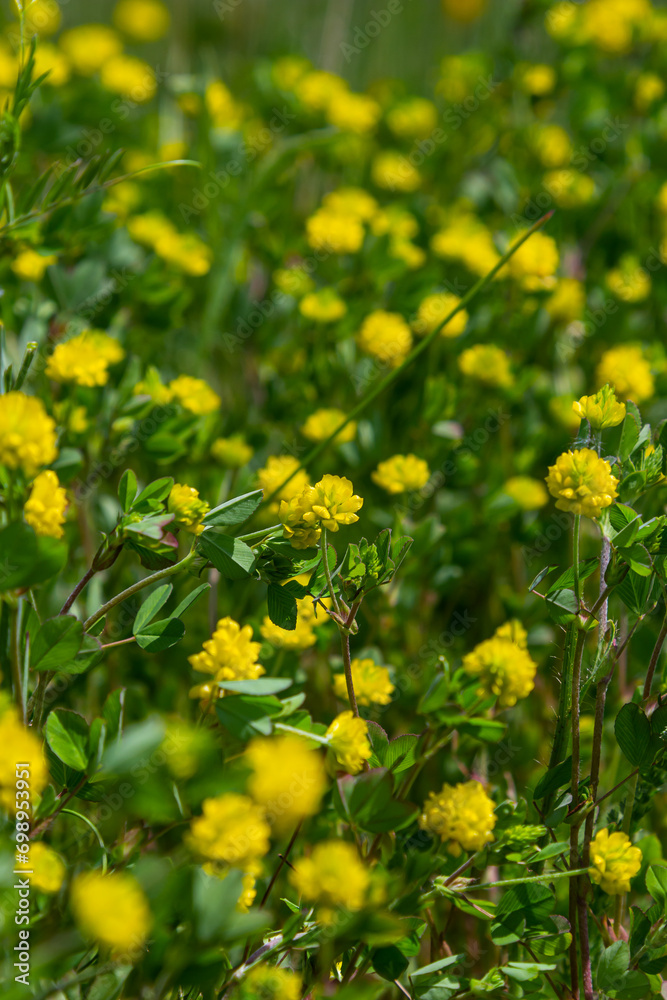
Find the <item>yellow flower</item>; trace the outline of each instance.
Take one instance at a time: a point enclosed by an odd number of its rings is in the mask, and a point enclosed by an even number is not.
[[[467,851],[478,851],[494,839],[493,832],[497,819],[494,813],[494,803],[477,780],[454,785],[444,784],[440,792],[431,792],[425,804],[419,823],[421,828],[440,837],[442,841],[449,841],[449,851],[456,856],[463,849]]]
[[[176,232],[171,222],[159,212],[151,212],[137,215],[129,219],[127,223],[127,229],[134,240],[143,244],[154,247],[160,239]]]
[[[651,290],[651,279],[647,270],[639,265],[637,260],[631,255],[627,255],[620,261],[620,266],[607,272],[606,281],[611,292],[621,301],[632,303],[642,301],[647,298]]]
[[[306,233],[308,244],[314,249],[323,251],[327,253],[342,254],[355,253],[361,248],[364,240],[364,229],[362,223],[356,215],[335,212],[326,208],[320,208],[306,220]]]
[[[380,106],[374,98],[363,94],[355,94],[344,91],[339,91],[332,96],[327,108],[327,118],[329,123],[344,130],[359,134],[364,134],[374,131],[381,115]]]
[[[234,994],[237,1000],[278,1000],[300,1000],[302,993],[302,981],[300,975],[289,970],[267,965],[255,965],[242,980]]]
[[[503,492],[512,498],[522,510],[531,511],[539,509],[548,502],[548,494],[542,482],[527,476],[515,476],[507,480],[503,487]]]
[[[69,61],[65,54],[57,49],[53,44],[43,42],[39,44],[35,51],[35,61],[34,76],[38,77],[45,73],[49,74],[44,84],[49,86],[58,87],[62,86],[70,80],[71,70]],[[52,0],[54,8],[57,2]]]
[[[339,765],[350,774],[358,773],[372,753],[365,720],[358,717],[350,710],[339,714],[326,731],[326,737]]]
[[[65,513],[67,506],[66,490],[60,486],[58,478],[55,472],[48,470],[39,473],[32,484],[30,495],[24,506],[24,517],[26,522],[40,535],[56,538],[62,538],[64,533],[62,526],[65,521]]]
[[[25,32],[28,37],[33,34],[50,35],[56,32],[60,26],[62,19],[60,7],[56,0],[31,0],[31,2],[23,3],[25,14]]]
[[[257,895],[256,886],[256,876],[251,872],[247,872],[243,875],[242,882],[242,892],[237,902],[237,910],[240,912],[248,912],[254,901]]]
[[[374,218],[379,209],[376,199],[364,189],[355,187],[342,187],[328,193],[322,200],[323,207],[335,213],[355,216],[363,222],[367,222]]]
[[[72,383],[86,387],[98,387],[106,384],[109,376],[109,366],[118,362],[124,357],[124,351],[117,341],[102,332],[87,330],[67,341],[56,345],[47,363],[45,371],[48,377],[59,383]]]
[[[598,884],[605,893],[612,895],[620,895],[630,891],[630,880],[639,872],[642,862],[641,848],[633,846],[628,836],[621,831],[610,833],[606,828],[598,832],[590,847],[591,866],[589,872],[591,880]]]
[[[17,80],[19,66],[18,59],[8,44],[4,39],[0,38],[0,87],[4,90],[10,90],[14,88]]]
[[[629,344],[623,344],[608,350],[603,354],[596,370],[596,380],[599,385],[610,384],[621,399],[631,399],[638,404],[652,397],[654,393],[654,382],[649,362],[644,358],[640,347]]]
[[[301,430],[304,436],[310,440],[316,442],[322,441],[329,437],[343,421],[346,415],[340,410],[333,408],[319,409],[308,417]],[[350,421],[335,438],[335,444],[341,444],[353,440],[356,434],[357,428],[356,422]]]
[[[340,526],[352,524],[359,520],[357,512],[363,506],[363,498],[353,494],[353,484],[347,478],[326,474],[314,487],[307,487],[302,496],[304,511],[302,519],[310,527],[327,529],[334,532],[338,531]]]
[[[665,90],[665,84],[661,77],[653,73],[641,73],[636,82],[634,96],[635,105],[639,111],[646,112],[655,101],[659,100],[664,96]]]
[[[571,169],[561,169],[548,172],[544,177],[543,182],[545,188],[559,207],[568,208],[575,208],[589,203],[595,195],[595,182],[591,177]]]
[[[243,109],[234,99],[230,91],[221,80],[213,80],[207,86],[205,96],[207,110],[215,127],[236,130],[240,127],[243,119]]]
[[[40,467],[51,464],[57,456],[55,422],[47,414],[41,401],[18,391],[11,391],[0,396],[0,464],[10,469],[22,468],[27,475],[34,475]]]
[[[113,11],[113,21],[118,29],[133,39],[140,42],[151,42],[160,39],[167,33],[170,23],[170,14],[166,7],[158,0],[119,0]]]
[[[556,83],[556,72],[553,66],[546,64],[522,64],[517,71],[518,84],[524,92],[533,96],[543,96],[552,92]]]
[[[26,248],[18,253],[10,265],[12,270],[17,276],[23,280],[37,282],[41,281],[48,267],[56,263],[57,259],[57,255],[47,255],[41,254],[30,248]]]
[[[173,395],[171,389],[162,383],[161,375],[155,366],[148,366],[144,379],[134,385],[133,395],[148,395],[152,401],[158,405],[163,405],[171,401]]]
[[[5,706],[3,711],[0,707],[0,745],[6,749],[0,757],[0,808],[11,814],[16,813],[16,806],[27,811],[26,803],[33,808],[36,806],[36,796],[40,796],[49,781],[48,770],[41,742],[32,730],[24,727],[14,706]],[[16,771],[17,767],[29,769],[29,797],[18,796]],[[7,752],[11,747],[11,753]]]
[[[612,475],[609,463],[601,458],[591,448],[565,452],[559,456],[555,465],[551,466],[546,481],[550,494],[557,498],[556,507],[574,514],[581,514],[593,519],[599,517],[602,509],[611,505],[617,495],[617,478]]]
[[[513,277],[523,280],[525,287],[533,288],[540,286],[532,279],[543,279],[553,277],[559,265],[559,254],[555,241],[550,237],[540,232],[536,232],[520,246],[508,263],[508,267]],[[512,243],[513,245],[525,234],[521,232]]]
[[[626,407],[624,403],[618,402],[612,388],[607,384],[592,396],[583,396],[572,404],[573,411],[582,419],[588,420],[592,428],[598,430],[619,425],[624,419],[626,414]]]
[[[426,462],[413,454],[397,455],[378,464],[378,468],[371,475],[372,480],[392,495],[413,490],[418,490],[425,486],[431,475],[430,470]]]
[[[248,796],[231,793],[226,793],[214,798],[205,799],[202,808],[202,815],[192,820],[187,841],[191,849],[210,860],[241,868],[251,865],[267,853],[270,845],[270,828],[263,808],[252,801]]]
[[[423,98],[413,97],[400,102],[387,113],[386,120],[391,131],[400,138],[411,139],[425,138],[436,129],[438,118],[437,109],[432,102]]]
[[[321,536],[321,527],[307,524],[304,520],[304,515],[308,509],[304,499],[305,491],[285,501],[281,501],[279,507],[279,518],[283,525],[284,537],[290,540],[293,547],[300,550],[313,547],[319,543]]]
[[[321,800],[326,788],[326,774],[322,755],[316,750],[312,750],[304,739],[290,734],[281,737],[265,738],[259,737],[249,743],[245,757],[252,771],[248,784],[248,790],[253,799],[264,807],[271,824],[277,832],[292,832],[296,823],[318,812]]]
[[[512,619],[497,628],[494,633],[494,637],[498,638],[507,639],[511,641],[523,649],[527,648],[527,632],[521,623],[516,619]]]
[[[273,64],[271,74],[273,81],[279,89],[288,90],[293,90],[295,84],[311,69],[311,64],[305,57],[293,55],[289,55],[277,59]]]
[[[346,314],[347,308],[343,300],[333,288],[327,287],[305,295],[300,302],[299,311],[305,317],[321,323],[328,323],[336,321]]]
[[[168,512],[176,515],[172,526],[184,528],[187,532],[197,535],[203,533],[204,527],[201,523],[210,508],[208,503],[200,499],[198,490],[187,485],[175,483],[170,492],[167,505]]]
[[[107,61],[120,54],[122,50],[122,43],[120,38],[113,29],[103,24],[91,24],[77,26],[63,33],[59,40],[59,44],[69,59],[75,71],[83,76],[90,76],[100,69]]]
[[[445,14],[454,20],[463,23],[468,23],[474,21],[482,15],[486,8],[487,4],[487,0],[442,0],[442,4]]]
[[[479,677],[480,683],[478,694],[485,697],[497,696],[499,708],[511,707],[520,699],[525,697],[534,689],[534,679],[537,666],[525,649],[506,638],[494,637],[479,644],[463,658],[463,668],[469,673]]]
[[[421,186],[422,177],[418,170],[411,164],[408,158],[398,151],[384,150],[376,154],[371,165],[371,175],[374,182],[378,187],[392,191],[411,192],[416,190]]]
[[[497,264],[500,258],[495,246],[491,232],[475,216],[468,214],[460,214],[454,218],[443,228],[434,234],[431,240],[431,246],[436,255],[449,259],[460,260],[473,273],[483,276]]]
[[[537,153],[542,164],[548,168],[556,168],[564,166],[570,163],[573,152],[570,137],[562,127],[553,124],[543,126],[535,133],[534,140]]]
[[[341,906],[351,911],[359,910],[363,907],[370,882],[370,875],[361,861],[355,848],[347,842],[337,840],[321,842],[315,845],[309,857],[302,857],[296,861],[290,875],[290,881],[304,899],[327,907]]]
[[[312,279],[303,267],[278,268],[272,275],[274,282],[279,289],[287,295],[299,298],[313,290],[314,284]]]
[[[29,854],[30,868],[32,872],[30,879],[30,887],[46,893],[54,893],[58,892],[65,878],[66,868],[61,856],[54,851],[46,844],[40,841],[31,843]]]
[[[148,101],[155,95],[157,84],[155,72],[146,62],[135,57],[121,53],[105,61],[100,70],[100,77],[102,85],[112,93],[116,93],[137,103],[144,103]]]
[[[212,250],[194,234],[190,233],[182,234],[172,230],[161,234],[154,243],[155,252],[166,261],[185,273],[192,276],[203,276],[209,272],[212,260]]]
[[[203,416],[216,412],[221,407],[221,399],[204,380],[186,375],[180,375],[169,383],[168,387],[172,396],[183,408],[196,415]]]
[[[389,247],[389,252],[392,257],[403,261],[409,269],[414,270],[420,268],[424,263],[426,259],[426,252],[420,247],[408,240],[397,238],[391,240]]]
[[[116,952],[133,952],[139,950],[147,937],[152,924],[151,913],[145,896],[140,886],[133,876],[124,872],[114,872],[104,875],[96,871],[88,871],[75,877],[71,887],[70,900],[76,923],[85,936],[111,948]]]
[[[582,315],[586,302],[585,289],[581,282],[572,278],[559,278],[554,290],[545,303],[545,309],[554,320],[564,322],[570,322],[578,318]]]
[[[364,706],[389,704],[395,688],[390,679],[388,667],[379,666],[370,658],[354,658],[351,662],[352,679],[357,703]],[[333,679],[335,696],[342,700],[348,700],[346,679],[344,674],[336,674]]]
[[[450,293],[444,292],[430,295],[423,299],[419,306],[416,318],[412,324],[413,330],[419,334],[427,334],[433,331],[460,303],[460,298]],[[453,338],[459,336],[464,332],[469,316],[466,310],[461,310],[439,331],[444,338]]]
[[[229,680],[254,679],[264,674],[264,669],[258,661],[258,657],[261,644],[252,640],[252,628],[249,624],[242,627],[228,616],[219,620],[212,637],[204,642],[202,652],[192,655],[188,658],[191,665],[195,670],[213,675],[216,681]]]
[[[211,445],[211,455],[226,468],[241,468],[249,463],[253,455],[253,448],[247,444],[243,435],[233,435],[227,438],[217,438]]]
[[[301,103],[313,111],[319,111],[326,110],[335,96],[348,90],[348,85],[340,76],[324,71],[315,70],[300,76],[296,81],[294,88],[294,92]]]
[[[299,460],[289,455],[283,456],[270,456],[267,460],[266,465],[257,471],[257,479],[259,487],[264,491],[264,498],[268,497],[279,487],[276,497],[277,501],[288,501],[293,497],[301,494],[308,485],[308,477],[306,471],[299,469]],[[282,482],[293,473],[295,473],[288,483],[281,487]]]
[[[376,310],[365,318],[357,335],[357,342],[360,349],[392,367],[398,367],[409,353],[412,346],[412,334],[409,326],[400,314],[380,310]]]
[[[492,344],[480,344],[465,350],[459,357],[458,362],[460,370],[466,375],[477,380],[486,385],[506,388],[514,384],[508,356],[502,349]]]

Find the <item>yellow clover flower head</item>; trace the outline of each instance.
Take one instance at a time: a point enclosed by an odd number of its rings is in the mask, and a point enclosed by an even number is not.
[[[623,344],[605,351],[596,369],[596,380],[601,386],[609,382],[620,399],[631,399],[638,404],[652,397],[654,393],[655,387],[650,365],[643,355],[640,346],[629,344]]]
[[[478,695],[486,697],[496,696],[500,708],[510,707],[516,704],[518,700],[527,696],[533,689],[537,666],[525,648],[510,639],[497,636],[479,643],[474,649],[463,658],[463,667],[468,673],[479,677]]]
[[[192,820],[187,840],[191,849],[209,860],[240,868],[244,868],[255,863],[268,852],[270,844],[270,827],[266,819],[264,809],[247,796],[233,793],[226,793],[214,798],[205,799],[202,808],[202,815]]]
[[[361,135],[374,132],[381,114],[381,107],[374,98],[364,94],[355,94],[344,90],[340,90],[332,96],[327,108],[327,118],[330,124],[343,130]]]
[[[531,511],[539,509],[548,502],[548,494],[542,482],[527,476],[515,476],[507,480],[503,486],[503,492],[512,498],[523,511]]]
[[[30,865],[32,872],[30,879],[30,887],[49,894],[58,892],[65,878],[66,868],[61,856],[42,841],[31,843],[29,855]]]
[[[591,866],[589,872],[591,880],[598,884],[605,893],[612,895],[620,895],[630,891],[630,880],[639,872],[642,862],[642,853],[639,847],[633,846],[628,836],[620,831],[611,833],[606,828],[598,832],[590,847]]]
[[[434,103],[424,98],[414,97],[402,101],[393,107],[386,115],[387,125],[394,134],[400,138],[409,139],[418,139],[426,137],[437,128],[438,118],[438,113]]]
[[[420,828],[439,837],[443,842],[448,841],[448,850],[455,856],[461,853],[461,849],[468,851],[478,851],[494,839],[493,832],[497,819],[494,812],[494,803],[479,782],[474,780],[454,785],[445,783],[439,792],[430,792],[419,821]]]
[[[45,273],[47,268],[57,262],[57,256],[54,255],[42,254],[31,248],[26,248],[18,253],[11,264],[11,269],[17,276],[23,280],[37,282],[41,281]]]
[[[435,330],[460,303],[460,297],[446,292],[442,292],[427,296],[419,305],[416,318],[411,325],[416,334],[427,334]],[[465,330],[469,317],[467,310],[460,310],[441,330],[441,337],[452,338],[460,336]]]
[[[366,760],[370,757],[372,752],[368,736],[366,721],[354,715],[352,711],[348,710],[337,716],[328,728],[325,735],[340,767],[351,774],[356,774],[362,769]]]
[[[356,512],[363,506],[363,499],[353,493],[353,484],[348,478],[331,475],[325,475],[315,486],[306,488],[302,496],[303,515],[301,519],[311,528],[325,528],[336,533],[341,525],[346,526],[360,520]]]
[[[511,371],[509,358],[505,351],[493,344],[480,344],[469,348],[462,352],[458,360],[459,367],[463,374],[480,382],[485,385],[501,388],[508,388],[514,383],[513,375]]]
[[[279,518],[283,525],[284,537],[289,539],[293,547],[300,550],[314,547],[319,543],[321,536],[321,527],[311,524],[306,524],[304,516],[308,509],[304,501],[305,491],[304,493],[291,497],[288,501],[282,500],[279,507]]]
[[[306,318],[321,323],[329,323],[334,322],[343,317],[347,311],[347,306],[334,288],[326,287],[304,295],[299,305],[299,312]]]
[[[34,475],[41,466],[52,464],[57,455],[56,440],[56,425],[52,418],[48,416],[42,402],[19,391],[11,391],[0,396],[0,464],[12,470],[21,468],[27,475]]]
[[[559,254],[555,240],[541,232],[536,232],[518,248],[507,265],[512,276],[521,280],[524,287],[530,290],[555,285],[554,275],[559,265]],[[516,243],[525,233],[520,233],[512,243]]]
[[[326,253],[341,254],[351,254],[359,251],[363,243],[365,235],[363,225],[358,216],[350,213],[343,213],[322,207],[306,220],[306,235],[309,246],[316,250],[320,250]]]
[[[57,474],[49,469],[38,474],[32,484],[30,494],[24,506],[24,519],[35,531],[39,535],[55,538],[62,538],[64,533],[63,527],[67,505],[66,490],[60,486]]]
[[[85,330],[83,332],[56,346],[48,360],[45,371],[48,377],[59,383],[71,383],[85,387],[100,387],[107,383],[109,376],[109,367],[121,361],[125,355],[125,351],[117,340],[101,331]]]
[[[245,758],[252,772],[248,780],[248,790],[254,801],[263,806],[273,828],[279,833],[292,832],[296,823],[317,813],[326,788],[327,780],[324,762],[321,753],[311,748],[305,739],[292,735],[276,737],[258,737],[250,742],[245,753]]]
[[[545,303],[545,309],[555,321],[570,322],[580,318],[584,310],[586,302],[585,289],[581,282],[576,279],[564,277],[559,279],[554,290]]]
[[[251,625],[241,626],[229,616],[218,620],[216,629],[210,639],[204,642],[202,652],[189,656],[189,661],[194,670],[213,675],[215,680],[233,680],[256,679],[265,673],[264,669],[257,659],[262,644],[252,641],[253,634]]]
[[[16,786],[15,761],[29,764],[31,793],[33,797],[40,795],[48,783],[48,770],[41,742],[31,729],[26,728],[21,722],[17,710],[12,706],[6,706],[3,712],[0,707],[0,745],[11,749],[11,753],[4,753],[0,758],[0,808],[12,814],[16,811]]]
[[[104,62],[100,71],[100,79],[104,89],[140,104],[148,101],[155,95],[157,88],[156,74],[152,67],[141,59],[121,53]]]
[[[28,37],[33,34],[46,35],[53,35],[61,25],[62,15],[59,4],[54,0],[32,0],[32,2],[22,4],[25,11],[25,30]]]
[[[324,408],[318,410],[309,416],[301,429],[304,436],[310,440],[316,442],[322,441],[329,437],[343,421],[347,415],[342,411],[335,408]],[[341,444],[353,440],[356,434],[357,426],[355,421],[350,421],[335,438],[335,444]]]
[[[370,658],[354,658],[351,662],[352,679],[357,703],[363,706],[390,704],[395,685],[391,682],[388,667],[378,665]],[[348,696],[345,674],[336,674],[333,679],[335,696],[347,702]]]
[[[172,396],[183,408],[196,415],[203,416],[216,412],[220,408],[221,399],[204,380],[183,374],[170,382],[168,387]]]
[[[357,335],[357,343],[361,350],[377,359],[384,364],[394,367],[398,367],[409,353],[412,346],[412,334],[409,326],[400,314],[380,310],[376,310],[365,318]]]
[[[552,92],[556,83],[556,72],[553,66],[546,64],[520,64],[515,74],[520,88],[527,94],[540,97]]]
[[[239,434],[224,438],[217,438],[211,445],[211,456],[226,468],[241,468],[249,463],[253,455],[253,448],[246,443],[244,436]]]
[[[362,188],[352,187],[342,187],[330,192],[321,200],[323,207],[337,213],[355,216],[364,223],[373,219],[378,211],[378,204],[375,198]]]
[[[183,528],[190,533],[198,535],[205,529],[201,522],[210,509],[209,504],[205,501],[200,499],[198,490],[187,485],[175,483],[170,492],[167,503],[167,510],[175,515],[173,526]]]
[[[160,0],[119,0],[113,11],[113,21],[118,29],[133,39],[140,42],[153,42],[163,37],[169,28],[171,18],[168,10]]]
[[[91,76],[101,68],[107,61],[120,54],[122,50],[122,43],[120,38],[114,30],[106,25],[92,23],[77,26],[66,31],[60,36],[59,44],[77,73],[84,76]]]
[[[85,936],[111,948],[115,952],[134,952],[140,949],[149,933],[152,923],[151,913],[145,896],[139,884],[131,874],[124,872],[113,872],[104,875],[96,871],[88,871],[76,876],[71,886],[70,901],[76,923]]]
[[[586,419],[595,430],[616,426],[624,420],[626,413],[626,407],[624,403],[618,401],[614,392],[610,385],[606,384],[596,394],[589,396],[583,396],[572,404],[573,410],[582,420]]]
[[[303,993],[301,975],[290,970],[267,965],[255,965],[243,979],[234,995],[239,1000],[296,1000],[300,1000]]]
[[[380,463],[377,468],[371,475],[372,480],[391,494],[395,494],[423,488],[429,480],[431,473],[427,463],[413,454],[406,455],[396,455]]]
[[[373,160],[371,168],[371,175],[375,184],[382,189],[409,193],[418,189],[422,182],[422,177],[419,171],[415,168],[407,157],[398,151],[390,150],[379,151]]]
[[[276,495],[276,501],[287,500],[302,493],[308,485],[308,478],[307,473],[299,468],[300,464],[297,458],[290,455],[270,456],[267,460],[266,465],[257,471],[258,486],[264,491],[265,498],[269,496],[280,487]],[[280,486],[288,476],[293,476],[284,486]]]
[[[290,881],[305,900],[327,907],[342,906],[351,911],[359,910],[363,907],[370,883],[370,875],[360,859],[354,846],[344,841],[337,840],[320,842],[313,849],[309,857],[303,857],[297,860],[290,875]]]
[[[611,505],[618,494],[616,488],[619,480],[611,473],[611,466],[592,449],[582,449],[563,453],[549,470],[546,480],[548,490],[557,500],[556,505],[558,509],[586,516],[593,519],[599,517],[602,510]]]

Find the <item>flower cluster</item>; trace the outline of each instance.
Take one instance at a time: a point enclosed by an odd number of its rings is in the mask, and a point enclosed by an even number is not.
[[[368,737],[367,723],[350,711],[345,711],[336,717],[327,730],[325,734],[338,765],[351,774],[357,774],[363,767],[365,762],[371,755],[371,749]]]
[[[359,519],[356,512],[363,506],[363,499],[353,493],[353,485],[347,478],[326,474],[315,486],[308,486],[298,495],[280,503],[279,515],[284,527],[284,533],[295,548],[305,548],[313,546],[320,540],[322,528],[335,532],[342,526],[354,523]]]
[[[514,706],[518,700],[527,696],[533,689],[537,666],[528,653],[524,646],[502,632],[503,626],[493,638],[481,642],[463,658],[463,667],[469,673],[479,678],[478,695],[485,697],[496,697],[500,708]]]
[[[611,473],[611,466],[592,449],[580,449],[562,454],[550,468],[546,481],[550,494],[557,499],[556,505],[559,509],[594,519],[599,517],[602,510],[612,504],[617,494],[618,479]]]
[[[357,703],[362,706],[381,705],[386,705],[390,703],[395,688],[390,678],[388,667],[379,666],[370,658],[354,658],[351,662],[351,671],[354,690]],[[348,694],[345,674],[334,674],[334,691],[337,697],[342,700],[348,700]]]
[[[640,848],[633,846],[628,836],[620,831],[611,833],[606,828],[599,831],[590,846],[591,865],[589,872],[591,879],[600,886],[603,891],[611,895],[619,895],[630,891],[630,881],[639,872],[642,862],[642,852]]]
[[[396,455],[380,463],[377,468],[371,475],[372,480],[391,494],[398,494],[403,492],[422,489],[429,480],[431,473],[427,463],[413,454],[406,455]]]
[[[454,785],[444,784],[440,792],[431,792],[426,802],[419,822],[422,829],[439,837],[443,842],[448,841],[448,850],[454,855],[460,854],[462,849],[468,851],[478,851],[493,839],[493,832],[497,819],[494,813],[494,803],[477,780]]]
[[[264,667],[257,661],[261,644],[252,640],[252,628],[248,624],[242,627],[228,616],[218,621],[216,629],[210,639],[204,642],[202,651],[189,657],[189,661],[194,670],[213,675],[213,681],[249,679],[257,678],[264,674]],[[207,702],[216,697],[217,690],[214,684],[198,684],[191,690],[190,694]]]
[[[342,906],[351,911],[359,910],[363,907],[370,884],[370,873],[359,859],[356,849],[346,842],[338,840],[322,842],[316,845],[309,856],[298,859],[295,863],[290,876],[290,881],[305,900],[316,903],[322,907],[331,907]]]
[[[612,388],[607,384],[592,396],[583,396],[572,404],[573,410],[582,420],[586,419],[594,430],[600,430],[618,425],[622,422],[626,414],[626,407],[624,403],[618,401]]]
[[[40,467],[51,464],[57,456],[56,439],[56,426],[54,420],[47,414],[42,402],[19,391],[12,391],[0,396],[0,464],[11,470],[22,469],[26,475],[34,475]]]
[[[77,875],[72,883],[70,891],[70,902],[77,924],[85,936],[97,941],[116,952],[134,953],[140,950],[151,928],[152,919],[147,900],[139,884],[133,876],[126,872],[113,872],[105,874],[95,871],[88,871]]]
[[[67,497],[65,489],[60,486],[56,473],[51,470],[46,470],[38,474],[31,486],[30,494],[24,506],[24,517],[26,522],[40,535],[56,538],[62,538],[64,531],[62,526],[65,521],[65,514],[67,507]]]
[[[168,498],[167,508],[169,512],[175,514],[173,526],[182,528],[188,532],[197,535],[202,533],[204,527],[201,522],[210,509],[208,503],[200,499],[198,490],[187,485],[175,483],[172,488]]]

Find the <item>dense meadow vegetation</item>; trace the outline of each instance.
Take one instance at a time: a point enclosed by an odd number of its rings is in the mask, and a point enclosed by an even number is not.
[[[50,0],[4,0],[0,53],[0,991],[12,1000],[246,1000],[522,998],[639,1000],[667,996],[667,707],[667,350],[667,6],[647,0],[454,0],[272,4],[251,0],[119,0],[112,6]],[[428,45],[416,26],[427,15]]]

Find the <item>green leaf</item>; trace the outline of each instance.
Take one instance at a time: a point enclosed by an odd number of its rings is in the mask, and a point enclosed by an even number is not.
[[[389,741],[382,756],[382,764],[395,775],[412,766],[416,761],[415,753],[419,740],[419,736],[412,734],[405,734]]]
[[[168,648],[179,642],[185,634],[185,625],[179,620],[174,618],[160,620],[146,625],[135,635],[138,646],[150,652],[158,652]]]
[[[288,630],[295,630],[297,621],[297,609],[296,598],[289,593],[283,586],[273,583],[268,584],[267,597],[268,613],[272,622],[279,627]]]
[[[388,946],[377,948],[372,952],[372,967],[383,979],[393,982],[401,976],[403,972],[407,969],[409,964],[408,960],[399,949],[394,945],[388,945]]]
[[[34,670],[57,670],[75,657],[80,650],[83,639],[83,627],[81,622],[71,615],[64,615],[44,621],[31,643],[30,652],[30,668]]]
[[[636,445],[639,435],[639,425],[632,414],[627,413],[622,426],[621,436],[618,450],[621,461],[624,462],[629,458]]]
[[[63,763],[74,770],[84,772],[88,764],[88,750],[89,728],[85,719],[77,713],[66,709],[55,709],[48,715],[45,731],[47,741],[52,750]]]
[[[637,543],[628,548],[622,550],[621,554],[623,559],[630,567],[633,572],[643,577],[650,577],[653,572],[653,568],[652,561],[647,549],[642,545]]]
[[[551,769],[546,771],[542,776],[538,782],[533,793],[533,799],[542,799],[554,791],[563,786],[570,783],[572,775],[572,757],[571,755]]]
[[[202,594],[210,589],[210,584],[204,583],[196,588],[183,598],[176,608],[172,613],[170,617],[175,618],[180,618],[185,612]]]
[[[174,479],[171,477],[164,477],[152,482],[143,489],[136,498],[133,504],[134,507],[147,500],[163,501],[169,494],[174,484]]]
[[[0,531],[0,591],[5,591],[34,586],[47,580],[61,571],[67,561],[68,547],[63,541],[45,536],[38,536],[29,525],[19,522],[7,526]]]
[[[630,570],[625,577],[616,587],[615,592],[629,610],[636,614],[641,614],[645,612],[652,584],[651,579]]]
[[[80,650],[69,662],[60,666],[59,672],[71,675],[78,675],[83,673],[99,662],[102,658],[104,654],[99,640],[94,635],[84,634]]]
[[[232,681],[216,681],[215,684],[219,689],[229,691],[233,693],[240,693],[254,695],[266,695],[278,693],[289,688],[295,682],[290,678],[276,678],[260,677],[262,678]]]
[[[650,723],[641,707],[635,703],[628,703],[622,707],[616,718],[614,726],[615,736],[621,750],[628,761],[634,766],[641,766],[649,763],[653,756],[653,749],[651,741],[651,728]]]
[[[250,517],[260,505],[263,499],[263,490],[257,490],[229,500],[208,512],[202,521],[206,525],[234,525],[242,523]]]
[[[250,547],[240,540],[213,529],[207,529],[197,538],[197,546],[203,554],[223,576],[229,579],[244,579],[251,575],[257,562],[257,556]]]
[[[572,588],[574,584],[574,568],[570,567],[562,573],[561,573],[548,590],[546,595],[547,599],[551,598],[552,594],[563,588]],[[599,561],[596,557],[590,559],[584,560],[579,563],[579,577],[580,581],[584,581],[598,569],[599,565]]]
[[[240,694],[227,696],[217,701],[215,707],[216,713],[221,724],[240,740],[247,740],[258,733],[269,735],[272,730],[271,716],[280,714],[282,710],[282,704],[278,699],[272,696],[253,696]]]
[[[577,612],[577,603],[574,591],[567,589],[559,589],[550,592],[546,600],[547,609],[553,621],[559,624],[566,624],[575,619]]]
[[[662,905],[664,913],[667,908],[667,868],[662,866],[653,865],[648,868],[646,875],[646,886],[648,891],[653,898]]]
[[[122,476],[118,488],[118,496],[123,512],[127,513],[130,509],[136,496],[138,486],[136,477],[134,473],[131,469],[126,469]]]
[[[417,970],[411,973],[409,978],[412,979],[433,974],[451,966],[457,965],[461,960],[466,958],[465,954],[461,953],[455,955],[449,956],[432,963]]]
[[[109,693],[104,703],[102,714],[107,726],[107,742],[116,739],[120,734],[122,725],[125,696],[125,688],[117,688]]]
[[[132,631],[134,635],[142,632],[144,627],[152,620],[168,600],[173,588],[171,584],[164,584],[153,590],[143,602],[138,611],[134,622]]]
[[[102,768],[105,773],[118,775],[130,772],[138,763],[143,764],[160,745],[165,737],[165,721],[158,716],[153,715],[127,728],[119,740],[107,747],[102,760]]]

